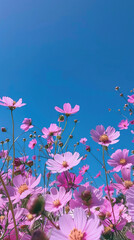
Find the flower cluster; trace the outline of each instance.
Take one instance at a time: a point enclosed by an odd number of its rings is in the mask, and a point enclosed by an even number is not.
[[[119,142],[120,132],[113,127],[109,126],[106,128],[101,124],[87,134],[92,138],[94,146],[99,146],[101,149],[96,148],[97,154],[94,153],[92,149],[88,144],[89,139],[83,137],[73,141],[73,133],[77,124],[78,120],[74,118],[72,129],[69,135],[66,131],[70,116],[78,113],[80,109],[79,105],[71,106],[70,103],[65,103],[62,108],[56,106],[55,109],[58,113],[57,119],[57,123],[51,123],[49,127],[43,125],[41,130],[34,125],[31,118],[25,118],[20,125],[22,133],[18,136],[14,137],[14,114],[14,110],[25,105],[20,98],[17,102],[7,96],[0,99],[0,105],[8,107],[11,112],[13,127],[13,135],[12,139],[1,140],[2,149],[0,151],[1,164],[0,181],[0,239],[9,240],[87,240],[114,239],[134,239],[134,231],[132,222],[134,221],[134,183],[132,179],[132,173],[134,162],[134,155],[129,153],[129,149],[117,149],[111,153],[110,146]],[[134,121],[122,120],[119,125],[119,130],[127,129],[130,123],[132,126]],[[128,104],[134,104],[134,95],[128,97]],[[23,144],[20,151],[15,151],[20,144],[21,139]],[[1,127],[2,134],[8,133],[5,127]],[[98,151],[103,152],[98,159]],[[95,169],[99,164],[99,170]],[[23,139],[20,138],[23,133]]]

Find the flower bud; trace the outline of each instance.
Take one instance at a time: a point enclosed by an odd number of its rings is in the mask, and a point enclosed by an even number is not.
[[[1,127],[1,131],[3,132],[7,132],[6,128],[5,127]]]
[[[32,236],[31,240],[48,240],[48,238],[44,232],[40,230],[38,230],[34,232]]]
[[[117,85],[115,88],[116,91],[120,89],[119,88]]]
[[[59,121],[63,122],[64,120],[64,116],[62,115],[59,116]]]
[[[70,135],[69,138],[72,139],[73,137],[73,135]]]
[[[15,166],[17,167],[21,165],[21,161],[20,158],[15,158],[14,161]]]
[[[92,151],[91,150],[90,146],[86,146],[86,151],[88,152]]]
[[[33,161],[31,160],[30,159],[27,163],[28,166],[31,167],[33,166]]]
[[[58,134],[57,139],[60,140],[61,138],[60,134],[59,136]]]
[[[32,214],[36,214],[38,215],[43,211],[45,203],[44,199],[42,195],[34,194],[36,195],[32,195],[28,201],[27,206],[28,211]]]
[[[63,144],[60,140],[59,145],[61,148],[63,145]]]
[[[75,118],[74,123],[77,123],[79,121],[76,119]]]

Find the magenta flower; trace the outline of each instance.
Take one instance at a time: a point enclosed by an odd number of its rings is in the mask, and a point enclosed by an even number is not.
[[[71,199],[70,203],[70,207],[72,208],[79,207],[83,207],[84,209],[88,208],[92,208],[92,207],[96,206],[96,207],[101,205],[102,203],[103,205],[102,192],[92,186],[84,187],[86,186],[80,186],[79,188],[79,192],[78,190],[75,190],[73,194],[74,198],[75,199]]]
[[[89,165],[85,165],[80,169],[79,173],[83,175],[83,173],[84,175],[86,171],[87,172],[89,168]]]
[[[70,191],[66,193],[66,191],[64,187],[60,187],[59,190],[59,191],[54,187],[50,189],[50,194],[47,194],[45,200],[45,210],[51,212],[56,212],[62,208],[68,203],[66,202],[69,202],[72,196],[71,189]]]
[[[11,97],[4,97],[6,96],[2,97],[2,100],[0,97],[0,105],[9,107],[9,109],[13,110],[17,108],[17,107],[21,107],[27,104],[23,103],[22,102],[22,98],[20,98],[17,102],[10,98]]]
[[[55,109],[57,111],[66,115],[67,116],[69,116],[76,113],[80,110],[80,106],[79,105],[75,105],[75,106],[73,109],[70,104],[71,103],[66,103],[63,105],[63,109],[60,108],[56,106]]]
[[[50,124],[50,127],[48,129],[44,127],[42,130],[42,134],[43,133],[42,137],[46,139],[46,138],[59,135],[61,134],[61,130],[63,130],[55,124]]]
[[[59,155],[61,154],[58,154],[54,155],[54,159],[48,159],[46,163],[47,165],[47,169],[51,170],[52,173],[60,173],[68,170],[69,169],[70,169],[79,164],[82,158],[81,156],[79,159],[79,155],[80,156],[78,152],[76,152],[73,154],[70,152],[64,152],[66,153]]]
[[[130,96],[128,94],[128,102],[134,104],[134,94]]]
[[[120,136],[120,132],[119,131],[115,131],[115,128],[109,126],[105,131],[105,127],[104,129],[103,125],[98,125],[97,127],[96,125],[96,130],[93,130],[93,129],[90,131],[92,139],[96,142],[98,142],[98,144],[105,146],[109,146],[109,144],[114,144],[118,142],[120,140],[115,140]]]
[[[37,140],[36,139],[32,139],[29,143],[28,147],[32,149],[34,149],[35,145],[37,144]]]
[[[114,167],[113,171],[119,172],[122,168],[123,167],[129,165],[127,164],[131,165],[134,164],[134,155],[128,156],[129,152],[130,151],[126,149],[120,150],[122,149],[120,149],[116,150],[111,156],[111,159],[108,160],[108,164],[113,167]]]
[[[81,138],[80,141],[80,143],[85,144],[86,144],[87,140],[87,138]]]
[[[99,171],[99,173],[93,178],[99,178],[97,177],[101,176],[101,171]]]
[[[134,120],[133,120],[129,122],[131,123],[130,124],[134,125]]]
[[[22,121],[23,124],[19,127],[26,132],[30,129],[33,128],[32,122],[31,118],[27,119],[29,118],[24,118],[23,123]]]
[[[56,182],[58,187],[62,186],[67,190],[72,189],[70,188],[75,189],[77,188],[79,183],[83,180],[83,177],[80,173],[77,177],[74,173],[70,173],[69,171],[65,171],[67,172],[63,172],[57,176],[57,180]]]
[[[128,129],[129,123],[127,119],[126,120],[122,120],[118,125],[118,126],[120,130],[127,129]]]
[[[122,178],[116,173],[113,175],[117,183],[112,183],[111,186],[113,186],[116,190],[118,195],[121,191],[124,195],[128,189],[133,186],[134,186],[134,184],[131,180],[131,168],[124,167],[121,169],[122,177]]]
[[[54,228],[50,237],[50,240],[58,240],[56,239],[63,240],[69,240],[67,239],[74,240],[99,240],[101,236],[101,234],[103,230],[103,226],[101,224],[100,226],[100,221],[97,216],[92,214],[88,219],[86,216],[86,215],[85,211],[81,208],[75,208],[74,211],[74,216],[73,220],[72,217],[68,214],[62,216],[59,220],[59,224],[60,230],[55,229]]]
[[[131,217],[132,217],[132,221],[134,222],[134,186],[130,188],[129,188],[126,193],[126,197],[127,201],[128,211]]]

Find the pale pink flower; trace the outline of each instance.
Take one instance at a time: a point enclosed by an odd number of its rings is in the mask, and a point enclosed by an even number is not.
[[[82,158],[78,152],[76,152],[73,154],[70,152],[66,152],[63,154],[58,154],[54,155],[54,159],[48,159],[46,163],[47,165],[47,169],[51,170],[52,173],[60,173],[68,170],[69,169],[73,168],[73,167],[78,165],[80,162]]]
[[[29,143],[28,147],[32,149],[34,149],[35,145],[37,144],[37,140],[35,138],[33,139],[29,142]]]
[[[101,171],[99,171],[99,173],[93,178],[97,178],[101,175]]]
[[[35,193],[35,187],[40,183],[41,177],[41,173],[37,179],[36,178],[32,176],[28,177],[23,177],[25,176],[18,175],[13,178],[13,181],[14,187],[10,186],[7,186],[7,187],[11,200],[13,200],[14,203],[18,203],[20,200],[25,198],[30,194],[31,194]],[[36,188],[36,193],[41,193],[42,192],[42,188],[38,187],[40,188]]]
[[[111,156],[111,159],[108,160],[108,164],[113,167],[114,167],[113,171],[119,172],[122,168],[123,167],[129,165],[127,164],[131,165],[134,164],[134,155],[128,156],[129,152],[130,151],[126,149],[120,150],[122,149],[120,149],[116,150]]]
[[[59,191],[54,187],[50,189],[50,194],[46,194],[45,203],[45,210],[51,212],[56,212],[62,208],[68,203],[66,202],[69,202],[72,196],[71,189],[70,191],[66,193],[66,191],[64,187],[60,187],[59,190]]]
[[[63,240],[69,240],[67,239],[74,240],[99,240],[101,236],[103,230],[103,226],[101,224],[100,226],[100,221],[97,216],[93,214],[88,218],[87,217],[85,211],[81,208],[75,208],[74,211],[74,216],[73,218],[68,214],[62,216],[59,220],[59,224],[60,230],[55,229],[54,228],[50,237],[50,240],[58,240],[56,239]]]
[[[127,202],[128,210],[129,213],[132,218],[133,223],[134,221],[134,186],[130,188],[129,188],[126,193],[126,198]]]
[[[80,106],[79,105],[75,105],[75,106],[73,109],[70,104],[71,103],[66,103],[63,105],[63,109],[60,108],[56,106],[55,109],[57,111],[66,115],[66,116],[70,116],[71,114],[75,114],[76,113],[80,110]]]
[[[89,165],[85,165],[80,169],[79,173],[83,175],[83,173],[84,175],[86,171],[87,172],[89,168]]]
[[[41,136],[46,139],[46,138],[59,135],[61,134],[62,129],[55,124],[50,124],[50,127],[48,129],[44,127],[42,130],[43,135]]]
[[[80,141],[80,143],[85,144],[86,144],[87,140],[87,138],[81,138]]]
[[[128,94],[128,102],[134,104],[134,94],[130,96]]]
[[[17,108],[17,107],[21,107],[27,104],[23,103],[22,102],[22,98],[20,98],[17,102],[10,98],[11,97],[4,97],[6,96],[2,97],[2,100],[0,97],[0,105],[9,107],[12,111],[13,110]]]
[[[122,177],[122,178],[116,173],[113,175],[117,183],[111,183],[111,187],[112,185],[116,190],[117,194],[121,193],[120,192],[124,194],[125,194],[128,189],[133,186],[134,186],[134,184],[131,180],[131,168],[129,167],[124,167],[121,169]]]
[[[19,127],[26,132],[30,129],[33,128],[32,122],[31,118],[27,119],[29,118],[24,118],[23,123],[22,121],[23,124]]]
[[[92,139],[96,142],[98,142],[98,144],[105,146],[109,146],[109,144],[114,144],[118,142],[120,140],[115,140],[120,136],[120,132],[119,131],[115,131],[115,128],[109,126],[105,131],[105,127],[104,129],[103,125],[98,125],[97,127],[96,125],[96,130],[93,130],[93,129],[90,131]]]
[[[134,235],[131,231],[127,231],[126,234],[127,238],[131,240],[134,240]]]
[[[118,126],[120,130],[127,129],[128,129],[129,123],[127,119],[126,120],[122,120],[118,125]]]

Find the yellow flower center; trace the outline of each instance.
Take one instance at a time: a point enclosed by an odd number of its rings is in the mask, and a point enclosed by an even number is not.
[[[57,199],[53,201],[54,206],[58,208],[61,204],[59,200],[60,199]]]
[[[26,190],[28,190],[28,187],[26,183],[22,184],[19,188],[18,191],[20,195]]]
[[[75,227],[71,232],[69,236],[69,240],[82,240],[83,239],[83,235],[84,235],[81,231],[76,229]]]
[[[107,135],[106,134],[102,134],[104,135],[101,135],[99,141],[104,143],[108,141],[109,140]]]
[[[4,222],[3,221],[5,218],[4,214],[3,216],[2,214],[0,217],[0,222]]]
[[[28,220],[31,221],[35,218],[34,217],[32,214],[28,214],[27,217]]]
[[[124,184],[127,189],[128,189],[128,188],[133,186],[133,182],[131,181],[124,181]]]
[[[126,162],[126,160],[124,159],[120,159],[120,164],[124,165]]]
[[[67,168],[68,167],[68,163],[65,161],[64,160],[62,164],[63,166],[63,167]]]
[[[13,101],[13,105],[17,104],[16,103],[16,101]]]

